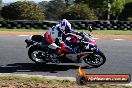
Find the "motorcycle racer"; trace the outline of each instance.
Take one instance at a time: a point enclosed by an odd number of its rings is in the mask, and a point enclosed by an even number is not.
[[[75,53],[73,49],[66,45],[63,41],[63,37],[64,37],[66,33],[76,33],[76,34],[79,32],[75,32],[72,28],[71,30],[71,24],[65,19],[63,19],[60,23],[55,26],[54,26],[47,31],[44,35],[44,38],[47,43],[48,44],[50,48],[55,49],[57,55],[60,55],[62,52],[62,50],[66,52],[73,53]]]
[[[62,51],[66,52],[67,53],[77,53],[75,52],[77,51],[72,48],[66,45],[64,41],[63,41],[65,37],[66,34],[68,33],[72,33],[78,35],[83,36],[83,32],[78,32],[72,29],[71,26],[70,22],[69,22],[65,19],[63,19],[60,23],[55,26],[54,25],[51,29],[50,27],[49,29],[44,35],[44,39],[48,46],[50,48],[54,50],[55,50],[55,54],[59,56],[60,54],[61,56]]]

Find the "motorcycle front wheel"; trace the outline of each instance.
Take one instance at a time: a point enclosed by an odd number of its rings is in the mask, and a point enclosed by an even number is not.
[[[33,46],[29,48],[28,55],[30,59],[34,62],[38,64],[45,64],[46,63],[46,59],[45,56],[46,58],[45,52],[46,54],[46,51],[40,47],[36,46]]]
[[[106,62],[106,58],[104,54],[102,53],[104,52],[98,51],[100,52],[93,54],[95,55],[88,55],[88,56],[84,58],[85,63],[87,63],[87,64],[92,66],[96,68],[101,66],[102,65]]]

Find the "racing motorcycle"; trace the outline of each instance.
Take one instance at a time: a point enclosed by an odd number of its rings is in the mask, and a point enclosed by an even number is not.
[[[52,48],[52,45],[47,45],[43,43],[44,41],[44,36],[42,35],[33,35],[31,36],[27,39],[25,41],[27,44],[26,48],[27,47],[29,47],[28,54],[29,58],[36,63],[40,64],[53,63],[57,64],[62,63],[84,63],[93,67],[99,67],[105,63],[106,59],[106,58],[102,51],[99,48],[98,50],[96,42],[93,38],[91,34],[88,34],[84,32],[81,32],[79,36],[78,36],[74,34],[69,34],[65,35],[64,41],[66,44],[67,45],[73,49],[76,53],[70,53],[64,52],[60,55],[59,56],[54,53],[56,51]],[[61,46],[62,48],[63,50],[63,46]]]

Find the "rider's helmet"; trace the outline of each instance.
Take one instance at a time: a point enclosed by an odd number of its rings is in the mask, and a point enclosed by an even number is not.
[[[71,24],[65,19],[64,19],[60,22],[59,26],[60,30],[64,32],[65,30],[65,33],[69,33],[71,29]]]

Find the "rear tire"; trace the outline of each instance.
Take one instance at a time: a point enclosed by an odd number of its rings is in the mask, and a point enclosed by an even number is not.
[[[34,62],[38,64],[46,64],[46,58],[44,57],[47,57],[43,54],[47,51],[38,46],[33,46],[29,48],[28,55],[30,59]]]

